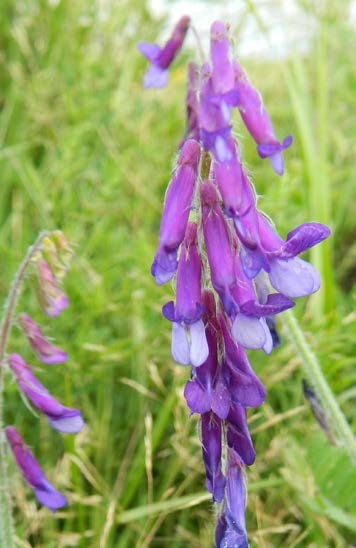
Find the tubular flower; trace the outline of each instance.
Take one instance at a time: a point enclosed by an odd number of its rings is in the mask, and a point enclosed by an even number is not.
[[[9,359],[11,368],[15,374],[19,385],[21,389],[29,398],[35,407],[45,414],[52,427],[62,432],[69,433],[76,433],[82,430],[84,423],[81,414],[79,410],[66,407],[62,405],[53,398],[48,391],[37,379],[33,374],[30,366],[24,361],[20,355],[16,354],[12,354]]]
[[[179,247],[184,238],[195,188],[199,160],[200,158],[200,146],[195,140],[187,140],[181,150],[172,182],[168,189],[160,230],[160,240],[158,249],[152,266],[151,271],[158,285],[164,284],[174,276],[178,265],[177,256]]]
[[[62,507],[68,505],[67,499],[63,494],[56,490],[47,478],[39,464],[30,450],[25,444],[22,437],[13,426],[6,427],[6,435],[11,448],[17,463],[23,474],[25,479],[34,490],[36,496],[40,503],[48,507],[53,512]]]
[[[217,20],[211,27],[210,59],[200,66],[190,63],[188,75],[187,127],[175,173],[167,194],[160,231],[160,242],[151,271],[159,285],[173,278],[178,267],[176,282],[176,303],[170,302],[163,307],[163,315],[172,322],[172,356],[179,363],[192,366],[191,378],[187,381],[184,393],[191,415],[200,414],[203,457],[205,467],[207,488],[213,497],[213,502],[221,503],[216,530],[216,548],[248,548],[248,541],[245,518],[246,492],[244,477],[245,466],[253,465],[256,454],[247,424],[247,408],[257,408],[266,400],[266,389],[250,365],[245,349],[262,349],[269,354],[280,342],[275,318],[282,312],[294,306],[294,298],[306,296],[320,288],[320,276],[312,265],[297,256],[329,236],[330,228],[317,222],[305,223],[290,232],[284,241],[257,207],[257,194],[244,166],[240,146],[232,134],[232,110],[237,107],[248,130],[256,142],[261,158],[269,157],[276,172],[282,176],[284,169],[283,151],[292,144],[290,135],[281,144],[276,137],[270,118],[259,94],[249,81],[240,65],[232,56],[227,25]],[[226,467],[222,462],[222,453],[227,454]],[[199,167],[200,147],[204,150]]]
[[[68,359],[68,354],[50,343],[34,320],[28,314],[22,314],[20,317],[23,328],[29,340],[32,347],[38,356],[40,360],[47,364],[56,364],[64,362]]]
[[[196,367],[200,366],[208,358],[208,347],[206,339],[204,324],[202,320],[203,308],[201,302],[201,284],[202,264],[198,250],[197,233],[197,225],[189,222],[179,261],[177,277],[177,291],[176,308],[172,300],[163,307],[163,313],[166,318],[173,322],[172,331],[172,354],[174,359],[183,365],[191,364]],[[190,341],[188,341],[187,330],[190,332]]]
[[[156,44],[152,44],[144,42],[140,43],[138,46],[139,51],[151,62],[151,66],[146,73],[144,81],[144,88],[154,87],[158,88],[165,87],[168,82],[169,68],[182,46],[190,23],[190,17],[186,16],[183,16],[176,25],[170,38],[166,44],[162,49]]]

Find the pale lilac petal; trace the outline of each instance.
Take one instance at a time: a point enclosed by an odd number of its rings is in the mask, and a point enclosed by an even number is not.
[[[216,137],[215,144],[215,151],[217,159],[221,162],[227,162],[231,160],[232,156],[231,152],[228,147],[225,139],[219,135]]]
[[[145,42],[141,42],[137,46],[139,50],[148,60],[152,62],[156,60],[160,53],[161,49],[157,44],[153,44]]]
[[[57,417],[51,416],[47,416],[48,419],[52,426],[57,430],[66,433],[77,433],[81,431],[84,426],[84,421],[79,411],[78,414],[71,416],[65,417],[67,416],[61,416]]]
[[[281,176],[284,174],[284,163],[283,152],[279,151],[269,157],[272,166],[276,173]]]
[[[188,339],[187,334],[185,328],[181,325],[174,322],[172,325],[172,355],[175,361],[183,365],[190,365],[190,351]]]
[[[292,298],[302,297],[316,292],[320,287],[320,276],[316,269],[309,263],[297,257],[285,260],[275,258],[270,261],[271,270],[269,274],[271,284],[279,292]]]
[[[144,78],[144,88],[146,89],[151,87],[158,88],[162,88],[167,86],[169,73],[168,69],[163,69],[158,66],[153,64],[147,71]]]
[[[207,359],[209,354],[209,350],[207,342],[204,324],[203,320],[200,320],[190,325],[190,363],[195,367],[202,365]]]
[[[259,319],[239,313],[235,319],[232,328],[232,334],[236,342],[245,348],[255,349],[262,348],[266,341],[266,333],[264,328]]]

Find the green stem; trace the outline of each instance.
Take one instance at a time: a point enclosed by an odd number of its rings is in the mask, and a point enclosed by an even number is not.
[[[301,363],[308,378],[314,387],[320,399],[322,404],[331,420],[337,436],[343,446],[349,453],[352,459],[356,462],[356,439],[343,413],[340,408],[335,396],[329,386],[324,376],[317,358],[310,347],[292,311],[288,310],[281,315],[287,327],[289,335],[301,359]]]
[[[50,233],[42,232],[35,242],[29,249],[25,258],[18,270],[8,296],[4,309],[4,313],[0,329],[0,544],[1,548],[15,548],[15,533],[12,514],[12,505],[11,501],[7,468],[7,443],[4,431],[3,408],[3,398],[4,378],[5,356],[8,341],[11,332],[13,317],[16,307],[27,268],[38,251],[43,239]]]

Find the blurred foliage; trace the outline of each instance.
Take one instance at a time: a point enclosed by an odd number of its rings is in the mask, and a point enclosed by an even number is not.
[[[40,378],[63,403],[82,408],[88,427],[75,437],[51,431],[45,419],[36,420],[22,404],[15,385],[8,379],[6,397],[6,421],[17,425],[55,485],[70,495],[70,507],[53,515],[45,508],[37,508],[33,494],[14,470],[15,514],[19,547],[130,547],[135,546],[208,547],[213,546],[213,514],[206,492],[196,418],[189,418],[182,390],[189,371],[173,364],[170,354],[170,327],[160,314],[161,306],[172,297],[172,287],[156,287],[149,271],[158,237],[161,205],[184,128],[185,67],[189,54],[186,50],[174,64],[168,90],[142,92],[142,80],[147,62],[136,52],[137,40],[155,40],[164,22],[153,20],[143,0],[112,2],[63,0],[58,2],[2,0],[0,23],[0,248],[2,267],[0,289],[3,299],[19,262],[40,229],[60,227],[75,244],[77,254],[65,286],[71,300],[70,309],[44,327],[70,355],[69,364],[41,369]],[[256,86],[260,89],[280,137],[293,133],[296,141],[286,155],[287,174],[277,179],[268,163],[258,160],[254,144],[239,123],[245,158],[260,196],[260,207],[273,217],[282,235],[303,221],[321,220],[331,225],[334,237],[312,256],[325,278],[324,292],[297,305],[298,316],[349,421],[355,425],[355,323],[353,283],[356,271],[354,178],[356,87],[354,68],[354,35],[348,20],[349,3],[303,1],[305,13],[316,21],[315,39],[308,54],[292,54],[287,61],[242,60]],[[270,357],[252,352],[251,362],[269,390],[266,405],[250,413],[250,424],[258,455],[256,463],[249,471],[248,527],[252,546],[266,547],[291,546],[351,546],[356,537],[355,510],[356,472],[343,450],[329,445],[303,399],[299,363],[284,333],[281,348]],[[20,352],[35,366],[35,360],[19,331],[15,329],[10,349]],[[29,290],[20,306],[46,325]],[[254,3],[246,2],[247,13]]]

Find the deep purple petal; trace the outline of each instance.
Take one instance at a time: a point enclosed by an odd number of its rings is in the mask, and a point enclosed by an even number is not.
[[[230,407],[230,395],[228,390],[223,380],[220,377],[217,381],[212,393],[211,406],[212,411],[221,419],[225,419],[228,415]]]
[[[240,307],[240,311],[244,314],[248,316],[253,316],[257,318],[267,316],[272,316],[292,307],[296,304],[286,296],[279,293],[269,294],[265,304],[261,304],[255,300],[251,300],[242,304]]]
[[[312,223],[304,223],[289,233],[287,237],[287,241],[278,249],[270,254],[270,255],[284,259],[292,258],[319,243],[328,237],[331,233],[330,229],[325,224],[310,222]]]
[[[266,398],[266,389],[262,383],[250,367],[250,372],[245,372],[226,363],[223,366],[223,375],[233,401],[245,407],[258,407],[263,404]]]
[[[175,313],[175,309],[174,302],[172,301],[170,301],[163,306],[162,311],[163,316],[168,320],[172,322],[176,321]]]
[[[253,250],[241,245],[240,258],[243,269],[246,276],[250,279],[254,279],[263,268],[269,273],[270,268],[268,263],[262,251],[258,248]]]
[[[203,389],[197,381],[188,381],[185,387],[184,396],[190,409],[192,413],[197,413],[202,414],[210,411],[211,407],[210,397],[208,393]]]
[[[254,462],[256,457],[256,453],[252,442],[247,423],[246,410],[238,404],[232,404],[227,420],[227,440],[229,447],[233,449],[238,454],[245,464],[251,466]]]

